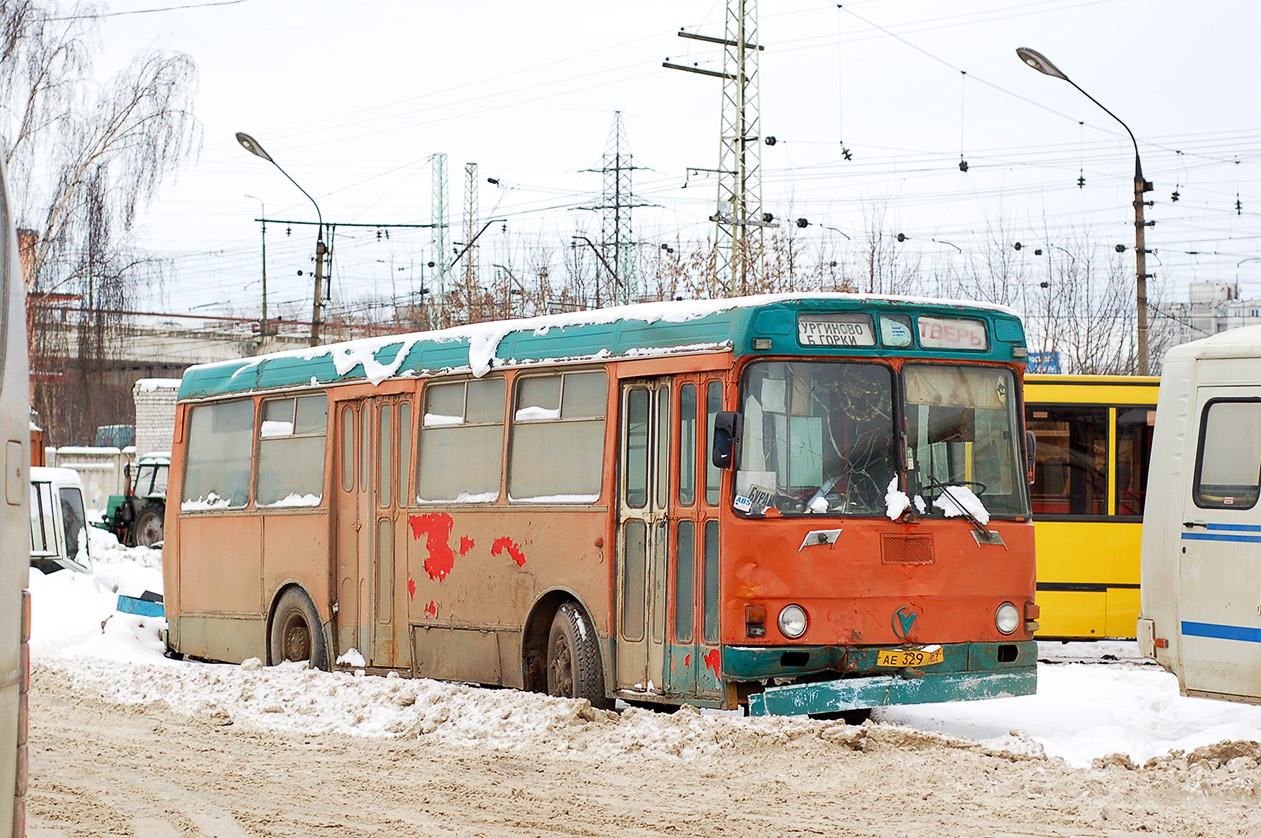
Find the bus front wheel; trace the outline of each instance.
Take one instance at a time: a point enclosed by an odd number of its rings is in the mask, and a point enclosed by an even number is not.
[[[311,667],[327,670],[328,664],[326,648],[318,612],[308,596],[299,588],[290,588],[283,593],[277,604],[272,622],[269,640],[270,659],[273,665],[288,661],[308,661]]]
[[[552,621],[547,648],[547,691],[550,696],[587,699],[593,707],[606,708],[612,704],[605,695],[602,665],[594,630],[581,610],[571,601],[561,605]]]

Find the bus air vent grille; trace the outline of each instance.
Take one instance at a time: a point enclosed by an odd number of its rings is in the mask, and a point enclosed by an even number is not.
[[[886,534],[881,534],[881,564],[912,565],[935,564],[933,541],[933,535]]]

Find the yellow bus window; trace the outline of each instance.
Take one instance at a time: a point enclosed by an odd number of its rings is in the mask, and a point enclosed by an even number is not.
[[[1107,512],[1107,408],[1071,405],[1047,406],[1039,405],[1027,420],[1027,428],[1037,436],[1035,476],[1031,489],[1032,508],[1035,515],[1085,515],[1104,516]]]

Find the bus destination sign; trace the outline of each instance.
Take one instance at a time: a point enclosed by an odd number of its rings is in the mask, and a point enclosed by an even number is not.
[[[798,337],[800,345],[811,346],[874,346],[876,342],[872,319],[868,314],[800,314],[798,320]]]

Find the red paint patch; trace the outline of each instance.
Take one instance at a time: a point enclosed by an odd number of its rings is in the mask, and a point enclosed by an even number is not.
[[[466,536],[461,536],[459,551],[460,556],[466,555],[469,551],[475,547],[475,540]]]
[[[507,537],[502,537],[494,540],[491,550],[492,556],[499,556],[506,550],[511,557],[519,567],[524,566],[526,559],[524,555],[521,551],[519,545]]]
[[[415,581],[409,573],[408,576],[407,588],[410,600],[414,600],[416,590],[416,586]]]
[[[438,612],[437,604],[432,600],[426,607],[424,611],[425,617],[429,619],[436,619]]]
[[[692,655],[688,654],[685,657],[685,666],[690,667],[691,656]]]
[[[450,539],[453,526],[453,521],[450,515],[445,513],[432,513],[421,515],[410,515],[408,519],[415,539],[419,540],[423,534],[426,538],[426,548],[429,554],[424,563],[424,567],[431,579],[441,581],[450,573],[454,564],[454,554],[450,545]]]
[[[704,657],[707,669],[712,669],[716,677],[720,675],[719,671],[720,655],[719,650],[715,648],[709,651]]]

